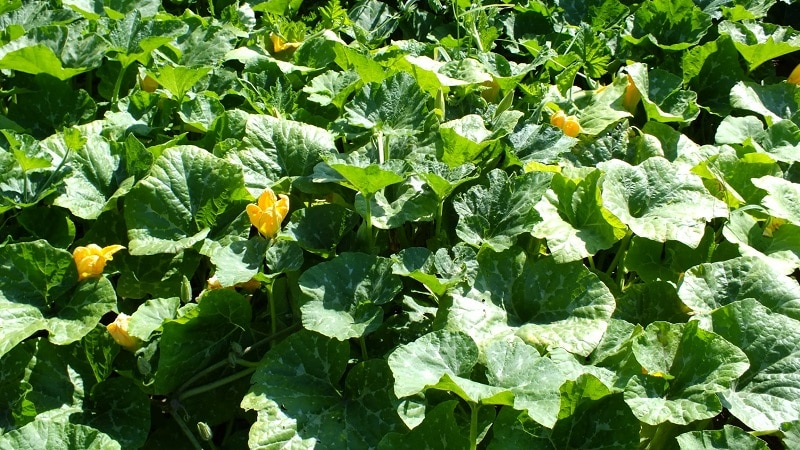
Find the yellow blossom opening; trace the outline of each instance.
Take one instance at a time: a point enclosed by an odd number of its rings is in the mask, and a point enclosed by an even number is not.
[[[259,197],[257,204],[249,204],[246,209],[252,225],[255,226],[261,235],[267,238],[273,238],[279,232],[282,222],[289,211],[289,197],[283,194],[277,196],[271,189],[267,188]]]
[[[78,246],[73,252],[73,258],[76,264],[78,271],[78,277],[79,281],[89,278],[92,278],[101,276],[107,262],[113,259],[112,255],[126,247],[119,245],[107,246],[102,248],[95,244],[90,244],[87,246]]]
[[[787,82],[792,84],[799,85],[800,85],[800,64],[798,64],[792,71],[787,79]]]
[[[626,86],[622,104],[625,109],[632,113],[635,111],[638,104],[641,99],[641,94],[635,84],[630,74],[627,74],[628,83]]]
[[[121,312],[117,317],[114,322],[108,325],[107,329],[111,335],[115,342],[127,350],[132,351],[132,352],[137,350],[141,347],[142,343],[138,338],[133,337],[128,334],[128,330],[129,322],[131,317]]]

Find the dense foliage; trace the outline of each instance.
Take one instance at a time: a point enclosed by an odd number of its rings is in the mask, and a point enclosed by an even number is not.
[[[282,0],[5,0],[0,9],[0,449],[240,449],[401,449],[800,448],[800,91],[792,71],[799,61],[798,7],[778,0],[533,0],[517,3],[409,0],[403,3]]]

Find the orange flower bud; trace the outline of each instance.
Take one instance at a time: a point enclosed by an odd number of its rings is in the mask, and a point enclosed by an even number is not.
[[[565,121],[567,117],[565,113],[563,111],[559,111],[550,116],[550,124],[555,126],[559,128],[563,128]]]
[[[572,137],[576,137],[581,131],[581,127],[578,120],[576,116],[568,116],[565,120],[563,126],[561,127],[564,133],[568,136]]]
[[[113,260],[112,255],[126,247],[119,245],[113,245],[102,248],[95,244],[91,244],[85,247],[79,245],[73,252],[73,258],[76,264],[78,271],[78,277],[79,281],[89,278],[97,277],[101,276],[107,261]]]
[[[260,196],[257,204],[249,204],[246,209],[251,221],[252,225],[256,227],[261,235],[267,238],[273,238],[278,232],[284,219],[289,211],[289,197],[281,193],[278,197],[269,187]]]

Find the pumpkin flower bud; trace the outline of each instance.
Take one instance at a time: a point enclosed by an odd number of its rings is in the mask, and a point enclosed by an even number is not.
[[[246,208],[247,213],[253,226],[255,226],[261,235],[267,238],[272,238],[277,234],[280,229],[282,222],[288,213],[289,209],[289,197],[281,193],[278,197],[269,187],[259,196],[257,204],[248,204]]]
[[[111,335],[115,342],[127,350],[134,352],[140,348],[142,343],[138,338],[133,337],[128,334],[128,330],[129,322],[131,317],[121,312],[117,317],[114,322],[108,325],[107,329]]]
[[[91,244],[86,247],[82,246],[77,247],[73,252],[73,257],[78,270],[78,280],[81,281],[87,278],[100,277],[107,262],[113,259],[112,255],[126,247],[119,245],[115,245],[107,246],[102,248],[95,244]]]
[[[792,84],[799,85],[800,85],[800,64],[798,64],[793,70],[787,79],[787,82]]]
[[[287,52],[287,55],[291,55],[302,44],[299,42],[288,42],[280,36],[274,33],[270,33],[270,40],[272,44],[274,53],[278,53]]]
[[[567,117],[565,113],[563,111],[559,111],[555,113],[550,117],[550,124],[559,128],[563,128],[565,122]]]
[[[622,104],[625,109],[630,112],[634,112],[637,105],[641,99],[641,94],[635,84],[630,74],[627,74],[628,83],[626,87],[624,95]],[[798,78],[800,78],[800,71],[798,74]]]
[[[563,125],[561,128],[566,135],[572,137],[577,137],[581,131],[581,127],[578,120],[576,116],[568,116],[565,120]]]

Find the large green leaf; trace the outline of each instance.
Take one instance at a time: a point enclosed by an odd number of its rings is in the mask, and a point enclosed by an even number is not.
[[[697,103],[697,94],[692,91],[683,89],[683,80],[678,76],[658,68],[648,70],[647,66],[642,63],[636,63],[625,67],[635,86],[641,94],[641,100],[648,118],[660,122],[677,122],[686,123],[692,121],[699,116],[700,109]]]
[[[244,187],[244,181],[240,167],[224,161],[197,147],[191,146],[176,146],[168,149],[156,160],[149,175],[137,183],[125,198],[125,220],[128,228],[129,248],[132,255],[151,255],[159,253],[175,253],[192,246],[206,237],[222,230],[238,216],[243,214],[250,197]]]
[[[22,37],[0,46],[0,68],[34,74],[46,74],[62,80],[67,80],[100,65],[106,46],[101,37],[93,33],[81,34],[79,28],[55,25],[38,27],[32,30]]]
[[[771,215],[787,220],[797,225],[800,225],[800,185],[774,176],[765,176],[760,178],[751,180],[754,185],[766,191],[767,195],[762,199],[762,203]]]
[[[561,397],[559,389],[568,378],[568,374],[562,372],[550,358],[541,356],[536,349],[516,338],[508,340],[498,340],[489,345],[485,353],[487,373],[487,380],[490,385],[502,387],[510,390],[514,395],[513,405],[515,409],[526,411],[533,420],[546,427],[553,428],[559,416]]]
[[[791,119],[800,109],[800,89],[796,86],[789,83],[771,84],[762,85],[748,81],[740,81],[730,90],[730,103],[732,107],[757,113],[774,122],[784,119]]]
[[[428,115],[427,104],[429,98],[420,88],[413,77],[404,72],[398,72],[382,81],[380,85],[368,84],[349,102],[344,107],[345,113],[343,117],[344,123],[352,127],[358,128],[385,135],[411,135],[420,133]]]
[[[335,251],[337,244],[354,228],[358,221],[358,215],[351,210],[336,204],[320,204],[297,210],[292,214],[284,233],[293,237],[301,247],[310,252],[319,253],[323,256],[327,256]]]
[[[745,210],[739,209],[732,212],[729,220],[723,229],[723,235],[728,241],[737,245],[739,252],[742,256],[751,256],[761,259],[778,272],[784,275],[789,275],[800,266],[800,226],[793,224],[782,224],[775,229],[771,225],[774,219],[762,222],[758,221]]]
[[[790,27],[786,27],[760,21],[749,20],[740,22],[724,21],[717,25],[721,34],[730,36],[736,48],[747,62],[749,71],[753,70],[760,65],[788,53],[800,50],[800,34]]]
[[[723,261],[698,265],[688,270],[678,290],[681,300],[696,314],[708,313],[720,307],[736,301],[751,298],[756,299],[769,309],[800,320],[800,286],[795,279],[783,275],[766,262],[754,257],[741,257]]]
[[[509,405],[513,404],[513,395],[509,390],[502,387],[492,386],[471,380],[469,375],[478,361],[478,348],[474,341],[466,334],[442,330],[427,334],[408,344],[398,347],[388,357],[388,363],[394,378],[394,393],[399,398],[407,397],[423,392],[428,389],[438,389],[451,391],[463,399],[471,403]]]
[[[668,50],[684,50],[698,43],[712,25],[712,18],[695,5],[694,1],[688,0],[673,1],[665,0],[654,0],[641,5],[632,16],[628,18],[627,29],[624,38],[638,44],[645,39],[649,39],[653,44]]]
[[[717,449],[722,448],[733,450],[768,450],[767,443],[743,430],[735,426],[725,424],[722,430],[713,430],[695,431],[682,434],[676,438],[681,450]]]
[[[745,78],[744,71],[740,63],[739,54],[729,36],[723,35],[716,40],[688,49],[682,56],[683,79],[693,91],[697,92],[698,102],[713,113],[722,116],[729,114],[732,109],[729,98],[730,92],[735,84]]]
[[[45,240],[0,246],[0,329],[2,337],[0,344],[0,355],[7,352],[17,344],[39,330],[48,330],[50,342],[61,345],[77,341],[92,330],[104,314],[116,306],[116,295],[110,282],[105,278],[91,279],[78,283],[76,267],[71,255],[64,250],[53,248]]]
[[[625,269],[636,273],[643,281],[650,282],[660,280],[676,283],[682,278],[684,272],[694,266],[706,262],[715,237],[713,229],[707,227],[699,245],[694,249],[678,241],[659,242],[635,236],[631,239],[630,246],[624,256]]]
[[[107,51],[125,67],[137,61],[143,64],[147,64],[152,51],[165,44],[169,43],[177,36],[186,31],[186,24],[178,19],[156,20],[142,20],[142,15],[147,13],[141,9],[141,4],[131,10],[126,12],[124,19],[112,22],[112,26],[106,37],[109,44]]]
[[[52,421],[42,418],[16,430],[12,430],[0,437],[0,450],[14,450],[22,448],[33,450],[47,450],[55,448],[67,450],[114,450],[122,448],[120,444],[107,435],[94,428],[84,425]]]
[[[426,413],[423,421],[409,432],[405,434],[389,433],[379,443],[378,450],[391,450],[408,447],[432,450],[447,450],[451,448],[465,448],[469,446],[468,438],[463,432],[456,420],[456,408],[460,402],[451,399],[438,404]]]
[[[529,173],[518,176],[509,176],[498,168],[487,174],[488,186],[478,185],[471,188],[466,192],[455,196],[454,207],[460,218],[456,228],[457,235],[466,242],[477,247],[485,245],[497,251],[501,251],[510,247],[514,242],[517,236],[530,230],[538,219],[534,206],[544,193],[550,183],[551,173]]]
[[[514,322],[520,327],[516,334],[527,342],[543,349],[563,348],[572,353],[586,357],[597,345],[600,341],[615,307],[614,297],[603,282],[579,261],[559,265],[551,256],[536,261],[528,260],[513,287]]]
[[[602,183],[602,194],[603,204],[638,236],[661,242],[677,240],[693,248],[698,246],[703,236],[706,222],[716,217],[723,217],[729,213],[726,205],[709,194],[698,177],[679,166],[659,157],[653,157],[646,160],[638,166],[632,166],[622,161],[614,160],[603,163],[602,168],[605,172],[605,178]]]
[[[560,174],[555,175],[544,197],[534,206],[543,219],[533,227],[532,234],[538,238],[547,240],[548,247],[557,262],[577,261],[595,254],[599,251],[609,248],[625,235],[626,227],[603,206],[598,181],[602,173],[597,169],[583,178],[573,178]]]
[[[349,358],[349,343],[301,330],[274,347],[264,358],[252,378],[252,386],[242,401],[241,407],[247,410],[258,410],[258,418],[250,431],[250,448],[275,448],[360,449],[375,448],[384,434],[400,429],[402,424],[393,407],[394,398],[391,392],[391,373],[383,360],[372,360],[358,364],[349,371],[342,387],[341,383]]]
[[[441,201],[434,191],[421,183],[420,179],[412,178],[401,184],[392,187],[393,195],[389,198],[382,192],[378,192],[369,199],[369,213],[374,227],[382,229],[390,229],[397,228],[408,222],[423,222],[433,220],[440,205]],[[355,210],[364,217],[368,215],[367,200],[361,195],[356,195]]]
[[[163,324],[160,348],[160,357],[153,387],[157,393],[165,394],[171,392],[187,380],[189,376],[215,361],[224,359],[239,332],[249,328],[252,313],[250,305],[242,296],[233,291],[220,289],[207,292],[200,302],[180,316]]]
[[[625,387],[625,401],[639,420],[650,425],[656,425],[666,422],[677,424],[686,424],[699,420],[714,417],[723,410],[717,394],[726,391],[750,367],[746,355],[737,347],[718,335],[699,328],[697,321],[686,324],[673,324],[666,322],[655,322],[647,326],[644,333],[635,338],[632,348],[633,354],[642,367],[642,374],[633,375]]]
[[[724,406],[750,429],[758,431],[778,430],[782,423],[800,419],[800,373],[796,370],[800,363],[800,322],[778,313],[773,312],[754,299],[747,299],[729,304],[712,312],[711,323],[715,332],[742,350],[749,359],[750,367],[730,390],[719,394]]]
[[[381,305],[391,302],[403,287],[399,278],[391,273],[391,261],[385,258],[361,253],[342,253],[330,261],[315,265],[303,273],[298,281],[302,294],[302,319],[304,327],[330,337],[342,340],[363,336],[376,330],[383,320],[383,310]]]
[[[560,387],[560,405],[558,420],[550,430],[534,422],[525,414],[510,408],[502,408],[494,425],[494,438],[488,449],[493,450],[507,449],[520,450],[533,448],[550,450],[563,449],[607,449],[634,448],[638,445],[640,425],[624,402],[621,394],[614,394],[596,377],[587,374],[579,377],[574,381],[567,381]]]
[[[92,388],[90,398],[86,406],[86,411],[82,416],[69,418],[73,422],[85,423],[105,433],[125,448],[140,448],[146,441],[150,427],[150,398],[132,380],[122,377],[117,377],[100,382]]]
[[[388,186],[402,182],[407,171],[407,165],[404,161],[396,160],[390,160],[381,164],[372,163],[369,159],[356,154],[351,154],[345,159],[340,159],[316,166],[314,172],[314,182],[336,182],[357,191],[367,197],[372,197],[375,193]]]

